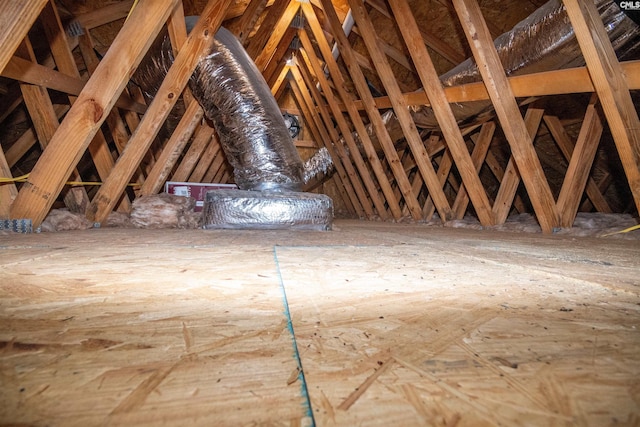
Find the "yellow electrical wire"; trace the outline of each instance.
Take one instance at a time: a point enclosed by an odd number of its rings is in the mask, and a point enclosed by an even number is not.
[[[10,178],[0,177],[0,183],[19,182],[26,182],[30,174],[26,174],[21,176]],[[64,184],[69,185],[91,185],[95,186],[104,184],[101,182],[95,182],[73,181],[68,181]],[[135,183],[131,183],[127,186],[138,186],[141,184]]]
[[[611,236],[617,234],[625,233],[636,230],[640,229],[640,224],[638,225],[636,225],[623,230],[601,235],[601,237],[606,237]]]
[[[125,22],[127,21],[133,10],[136,6],[138,2],[138,0],[134,0],[134,1],[130,10],[125,20]]]
[[[21,176],[12,178],[0,177],[0,183],[17,182],[25,182],[27,179],[29,175],[30,174],[26,174]]]

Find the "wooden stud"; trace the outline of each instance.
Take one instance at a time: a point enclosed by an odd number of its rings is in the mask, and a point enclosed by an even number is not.
[[[463,27],[467,38],[505,135],[511,148],[512,154],[528,193],[535,212],[544,233],[550,233],[559,225],[559,217],[552,193],[539,160],[534,149],[531,136],[528,132],[494,46],[493,41],[476,0],[452,0]],[[496,222],[500,224],[500,218],[496,217]]]
[[[631,192],[635,201],[636,208],[640,213],[640,122],[621,68],[595,5],[591,2],[572,0],[563,0],[568,14],[587,65],[590,75],[604,111],[622,163],[625,171]]]
[[[603,131],[603,127],[595,107],[595,103],[590,103],[587,110],[568,168],[559,194],[557,203],[562,227],[571,227],[575,219],[579,206],[591,169],[596,153],[599,142]]]
[[[93,199],[87,213],[88,218],[97,223],[101,223],[105,220],[112,209],[116,200],[125,188],[134,171],[138,166],[164,121],[177,101],[187,82],[200,59],[207,54],[230,0],[210,0],[197,23],[164,79],[154,99],[123,153],[119,158],[113,171]],[[134,10],[134,14],[140,6],[139,4]],[[94,76],[98,74],[99,67]]]
[[[474,146],[472,154],[472,161],[477,173],[479,173],[489,151],[489,148],[492,141],[496,126],[494,122],[492,121],[483,124],[480,132]],[[452,206],[456,218],[460,219],[464,217],[470,198],[465,184],[463,183],[458,192],[455,200]]]
[[[520,181],[522,177],[513,154],[513,152],[504,171],[501,183],[493,208],[497,224],[503,224],[506,220],[513,204]],[[543,116],[544,110],[531,107],[526,112],[524,120],[525,126],[531,141],[535,139],[536,134]],[[537,156],[534,151],[533,155]]]
[[[195,136],[183,158],[173,174],[170,180],[180,182],[187,181],[188,177],[193,171],[200,157],[211,140],[214,129],[205,123],[196,131]]]
[[[424,44],[421,40],[418,26],[406,0],[397,0],[390,3],[391,7],[409,52],[419,75],[424,89],[429,99],[435,115],[454,161],[474,206],[477,216],[483,226],[494,225],[494,220],[490,204],[463,138],[454,115],[447,100],[434,65]]]
[[[350,119],[358,134],[372,170],[385,197],[390,210],[395,219],[399,219],[401,214],[398,203],[392,192],[376,153],[366,131],[365,126],[357,110],[350,107],[348,101],[353,97],[346,91],[343,77],[333,56],[331,48],[325,37],[313,8],[308,4],[303,4],[302,9],[320,49],[323,58],[340,99],[347,104],[347,111]],[[351,131],[345,122],[339,107],[335,101],[327,81],[324,77],[323,69],[318,62],[311,58],[312,67],[326,97],[335,102],[330,104],[333,115],[336,119],[341,130],[344,139],[348,146],[361,178],[380,217],[386,219],[388,215],[375,182],[361,155]],[[308,54],[313,52],[310,41],[307,39],[306,32],[301,31],[299,36]]]
[[[216,132],[214,132],[210,141],[199,160],[198,163],[189,177],[188,181],[193,182],[203,182],[203,179],[206,173],[210,168],[214,159],[223,158],[224,160],[224,155],[221,150],[221,146]]]
[[[555,116],[544,115],[543,119],[546,125],[567,162],[569,162],[572,157],[574,149],[574,143],[565,130],[559,118]],[[594,179],[590,177],[588,177],[585,191],[593,206],[598,212],[607,213],[613,213],[613,211],[604,197]]]
[[[419,169],[440,216],[443,222],[451,219],[453,214],[429,158],[427,154],[415,124],[412,119],[399,87],[388,62],[377,41],[375,31],[366,11],[362,0],[349,0],[353,16],[362,33],[365,44],[378,72],[379,77],[384,85],[391,100],[394,111],[401,125]],[[418,205],[413,205],[415,197],[405,199],[415,219],[419,219],[423,216]],[[411,192],[410,183],[407,191]]]
[[[201,122],[204,115],[204,111],[197,102],[192,102],[187,108],[171,137],[164,146],[162,152],[158,158],[155,165],[140,188],[138,193],[142,195],[157,194],[161,189],[164,183],[171,172],[196,128]]]

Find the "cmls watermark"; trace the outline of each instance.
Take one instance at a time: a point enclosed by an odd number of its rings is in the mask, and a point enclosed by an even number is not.
[[[640,11],[640,1],[620,1],[619,3],[619,7],[623,10],[629,10]]]

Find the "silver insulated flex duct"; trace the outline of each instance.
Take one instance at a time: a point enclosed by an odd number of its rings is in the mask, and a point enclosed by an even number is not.
[[[227,159],[234,170],[234,181],[240,190],[215,190],[206,194],[203,212],[205,228],[295,228],[322,230],[330,229],[333,217],[333,204],[330,198],[324,195],[299,192],[306,179],[311,179],[310,172],[326,170],[315,163],[306,171],[284,121],[278,105],[263,77],[236,37],[226,29],[219,28],[209,54],[201,60],[190,79],[189,86],[194,97],[202,107],[207,118],[212,121]],[[169,38],[166,33],[160,35],[134,75],[133,80],[141,87],[147,98],[152,99],[173,61],[173,57]],[[197,17],[187,17],[187,28],[192,27]],[[179,116],[183,110],[174,111],[174,116]],[[324,153],[318,153],[320,158],[324,158]]]
[[[228,160],[234,170],[235,183],[239,188],[249,190],[284,190],[299,191],[302,187],[304,175],[303,164],[287,129],[278,105],[263,77],[236,37],[226,29],[220,28],[217,33],[210,53],[197,66],[192,76],[190,86],[193,94],[203,108],[207,117],[213,122]]]
[[[494,42],[498,54],[508,76],[514,76],[581,66],[585,63],[571,23],[561,0],[550,0],[520,22],[511,30],[498,37]],[[640,49],[640,27],[620,9],[616,3],[610,0],[583,0],[594,1],[619,60],[637,59]],[[469,58],[439,77],[445,87],[481,81],[481,77],[474,58]],[[482,118],[481,115],[493,115],[493,108],[490,100],[450,104],[459,123],[466,124]],[[425,128],[439,128],[432,108],[423,107],[412,114],[417,126]]]

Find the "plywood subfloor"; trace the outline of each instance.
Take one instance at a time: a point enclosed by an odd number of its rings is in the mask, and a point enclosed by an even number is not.
[[[0,236],[0,425],[86,426],[91,425],[380,425],[449,425],[466,426],[491,425],[640,425],[640,246],[637,241],[503,233],[395,224],[343,221],[331,232],[100,229],[74,232]]]

